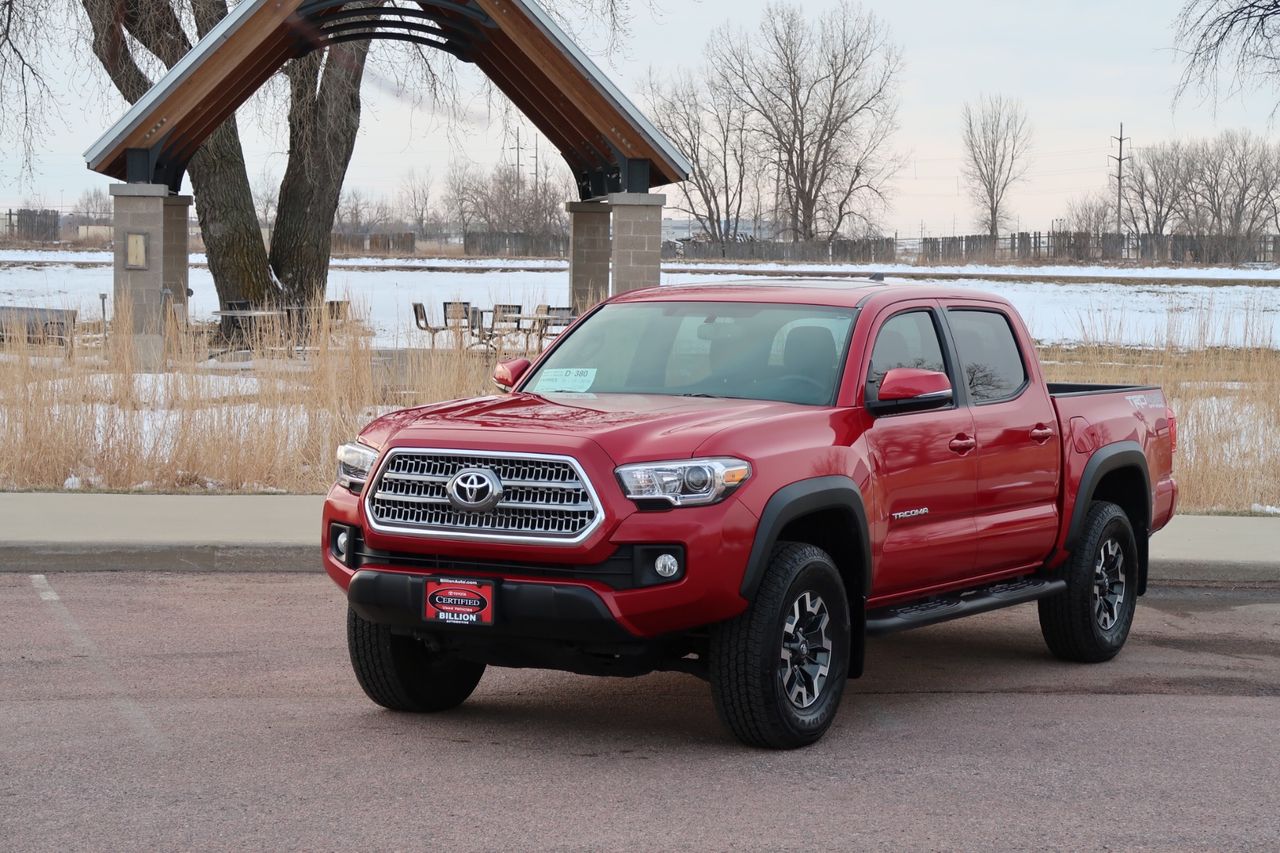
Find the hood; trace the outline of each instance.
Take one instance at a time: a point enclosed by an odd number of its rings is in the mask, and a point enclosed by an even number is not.
[[[617,463],[692,456],[701,444],[720,431],[789,412],[812,409],[794,404],[769,401],[617,394],[560,394],[545,396],[515,392],[508,395],[449,402],[391,413],[370,424],[362,434],[363,441],[379,448],[393,438],[409,441],[437,442],[465,431],[468,444],[487,433],[522,434],[536,439],[539,446],[558,435],[566,439],[566,447],[586,439],[596,443]]]

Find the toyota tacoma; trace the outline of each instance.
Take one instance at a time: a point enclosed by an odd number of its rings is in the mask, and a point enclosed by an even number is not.
[[[1174,515],[1176,420],[1160,388],[1047,383],[1024,323],[1006,300],[968,290],[875,281],[779,282],[660,287],[616,296],[588,311],[533,363],[522,358],[497,365],[494,379],[507,393],[405,409],[378,418],[338,451],[337,481],[324,503],[323,564],[348,598],[347,637],[355,677],[372,701],[398,711],[442,711],[466,701],[489,666],[554,668],[583,674],[633,676],[656,671],[685,671],[707,680],[721,721],[745,743],[783,749],[813,743],[830,727],[848,679],[861,675],[867,637],[1035,601],[1048,651],[1064,661],[1102,662],[1121,651],[1147,583],[1149,537]]]

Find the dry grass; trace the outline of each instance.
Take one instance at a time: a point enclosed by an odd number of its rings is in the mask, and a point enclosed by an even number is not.
[[[9,334],[0,356],[0,489],[88,488],[115,491],[323,491],[331,482],[333,447],[355,435],[361,427],[380,412],[404,406],[485,392],[494,355],[457,349],[378,353],[355,322],[336,327],[322,317],[306,335],[291,336],[278,330],[263,330],[235,360],[208,358],[210,336],[203,330],[167,342],[170,369],[164,373],[136,374],[134,353],[114,345],[107,351],[82,348],[68,361],[58,349],[28,345],[20,335]],[[302,339],[311,344],[305,353],[294,349]]]
[[[1171,318],[1163,347],[1130,347],[1113,343],[1126,337],[1122,312],[1098,312],[1082,325],[1085,343],[1071,346],[1041,346],[1040,355],[1049,381],[1150,384],[1162,386],[1178,417],[1179,446],[1174,465],[1181,492],[1181,512],[1248,513],[1262,506],[1280,507],[1280,447],[1275,426],[1280,423],[1280,349],[1276,348],[1263,310],[1226,315],[1207,308]],[[1235,340],[1236,346],[1220,345],[1225,340]]]
[[[304,337],[312,346],[304,355],[291,350],[298,341],[279,331],[263,331],[240,361],[210,360],[208,328],[169,342],[170,370],[159,374],[135,374],[131,352],[82,346],[71,361],[57,349],[30,345],[10,334],[0,353],[0,488],[178,491],[323,491],[331,481],[333,448],[383,410],[491,392],[488,378],[495,354],[463,349],[375,351],[357,321],[337,328],[321,317]],[[1248,512],[1256,505],[1280,506],[1280,448],[1272,426],[1280,422],[1280,353],[1249,318],[1217,318],[1208,310],[1181,317],[1169,330],[1165,347],[1133,348],[1113,343],[1125,337],[1121,322],[1099,316],[1082,322],[1083,345],[1040,348],[1050,380],[1163,385],[1179,414],[1180,446],[1176,462],[1185,511]],[[1227,324],[1248,346],[1215,346]]]

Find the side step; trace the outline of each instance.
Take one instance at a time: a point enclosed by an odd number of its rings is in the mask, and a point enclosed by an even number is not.
[[[1034,578],[998,583],[971,590],[948,594],[897,606],[871,610],[867,612],[866,631],[867,635],[880,635],[934,624],[1045,598],[1066,591],[1066,581]]]

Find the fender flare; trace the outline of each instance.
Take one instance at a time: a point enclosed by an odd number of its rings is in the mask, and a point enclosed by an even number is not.
[[[851,533],[858,537],[863,565],[862,589],[850,590],[851,596],[864,599],[869,595],[872,576],[872,557],[868,523],[863,497],[851,477],[831,475],[797,481],[780,489],[771,496],[760,515],[753,544],[740,588],[741,597],[749,601],[754,599],[774,548],[782,531],[791,521],[817,511],[837,509],[850,513],[854,528]]]
[[[1143,504],[1146,513],[1142,523],[1146,532],[1150,530],[1152,507],[1151,483],[1148,463],[1141,446],[1136,441],[1126,440],[1107,445],[1095,451],[1085,466],[1076,495],[1066,541],[1066,550],[1072,550],[1076,545],[1094,494],[1100,481],[1109,473],[1124,468],[1137,468],[1142,476],[1145,490]],[[1140,539],[1142,531],[1137,531]]]
[[[1132,440],[1125,440],[1098,448],[1086,464],[1077,492],[1064,549],[1069,552],[1075,549],[1096,489],[1103,477],[1114,471],[1127,468],[1136,468],[1142,476],[1144,484],[1142,530],[1134,530],[1138,554],[1137,596],[1145,594],[1148,585],[1149,565],[1149,536],[1152,512],[1152,493],[1148,462],[1140,444]]]

